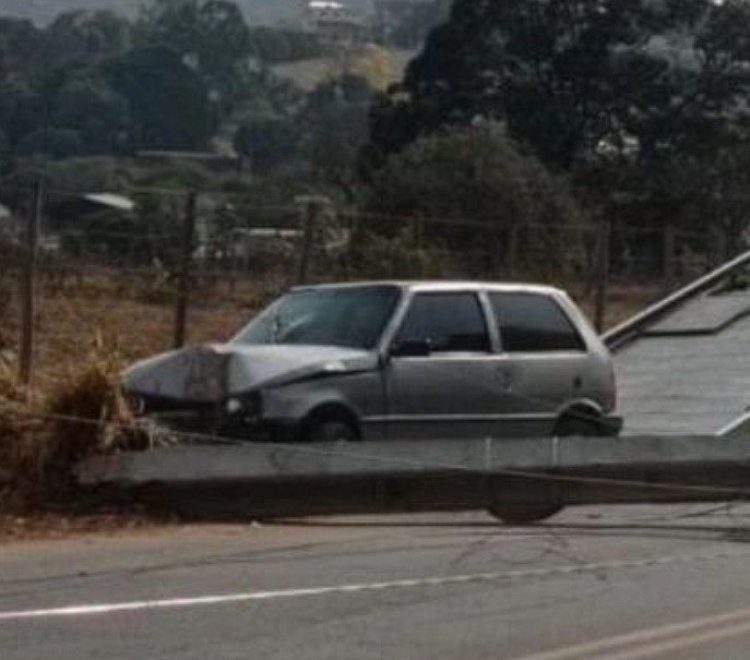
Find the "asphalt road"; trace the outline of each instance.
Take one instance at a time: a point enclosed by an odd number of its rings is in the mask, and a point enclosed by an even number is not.
[[[670,658],[750,658],[750,505],[731,507],[690,505],[665,507],[642,506],[570,509],[542,527],[503,528],[482,513],[319,519],[262,525],[198,526],[112,538],[92,537],[60,542],[21,543],[0,547],[0,656],[1,660],[74,659],[216,660],[260,658],[278,659],[523,658],[531,660]]]

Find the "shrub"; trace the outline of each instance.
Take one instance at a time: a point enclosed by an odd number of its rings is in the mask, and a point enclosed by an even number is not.
[[[437,248],[427,249],[417,246],[408,231],[402,231],[391,237],[369,231],[361,231],[352,236],[352,245],[348,255],[341,258],[346,262],[345,267],[350,277],[369,279],[416,279],[430,277],[438,277],[444,274],[445,258]]]
[[[149,444],[149,436],[135,424],[120,391],[118,379],[122,364],[118,349],[97,336],[91,357],[44,401],[24,401],[21,391],[10,382],[0,386],[0,502],[14,505],[35,503],[46,498],[57,497],[70,493],[74,484],[73,475],[75,466],[83,459],[95,453],[115,451],[119,449],[146,449]]]
[[[423,245],[443,245],[455,253],[487,253],[493,270],[509,269],[510,264],[530,271],[565,270],[571,262],[579,260],[582,245],[576,229],[588,225],[588,217],[577,203],[566,179],[551,172],[539,161],[506,136],[501,125],[484,124],[465,128],[456,128],[419,140],[389,159],[375,175],[369,189],[365,207],[377,221],[373,226],[382,234],[392,236],[411,218],[420,218],[423,226]]]

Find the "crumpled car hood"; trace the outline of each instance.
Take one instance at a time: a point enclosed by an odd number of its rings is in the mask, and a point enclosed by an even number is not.
[[[250,345],[235,343],[193,346],[159,355],[135,364],[123,372],[122,380],[125,390],[134,393],[203,402],[214,402],[259,387],[268,387],[326,374],[332,375],[376,369],[377,355],[362,350],[322,346],[270,345]]]

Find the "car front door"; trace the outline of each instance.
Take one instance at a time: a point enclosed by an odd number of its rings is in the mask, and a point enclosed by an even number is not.
[[[392,438],[428,438],[483,437],[491,435],[501,406],[503,379],[497,370],[498,363],[493,351],[483,306],[478,295],[470,292],[418,293],[413,296],[400,327],[394,338],[384,371],[388,410],[388,435]]]

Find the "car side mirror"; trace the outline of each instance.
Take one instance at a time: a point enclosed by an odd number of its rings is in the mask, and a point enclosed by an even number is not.
[[[421,339],[419,340],[411,340],[399,342],[395,342],[392,346],[390,352],[390,357],[425,357],[431,355],[431,342],[427,339]]]

